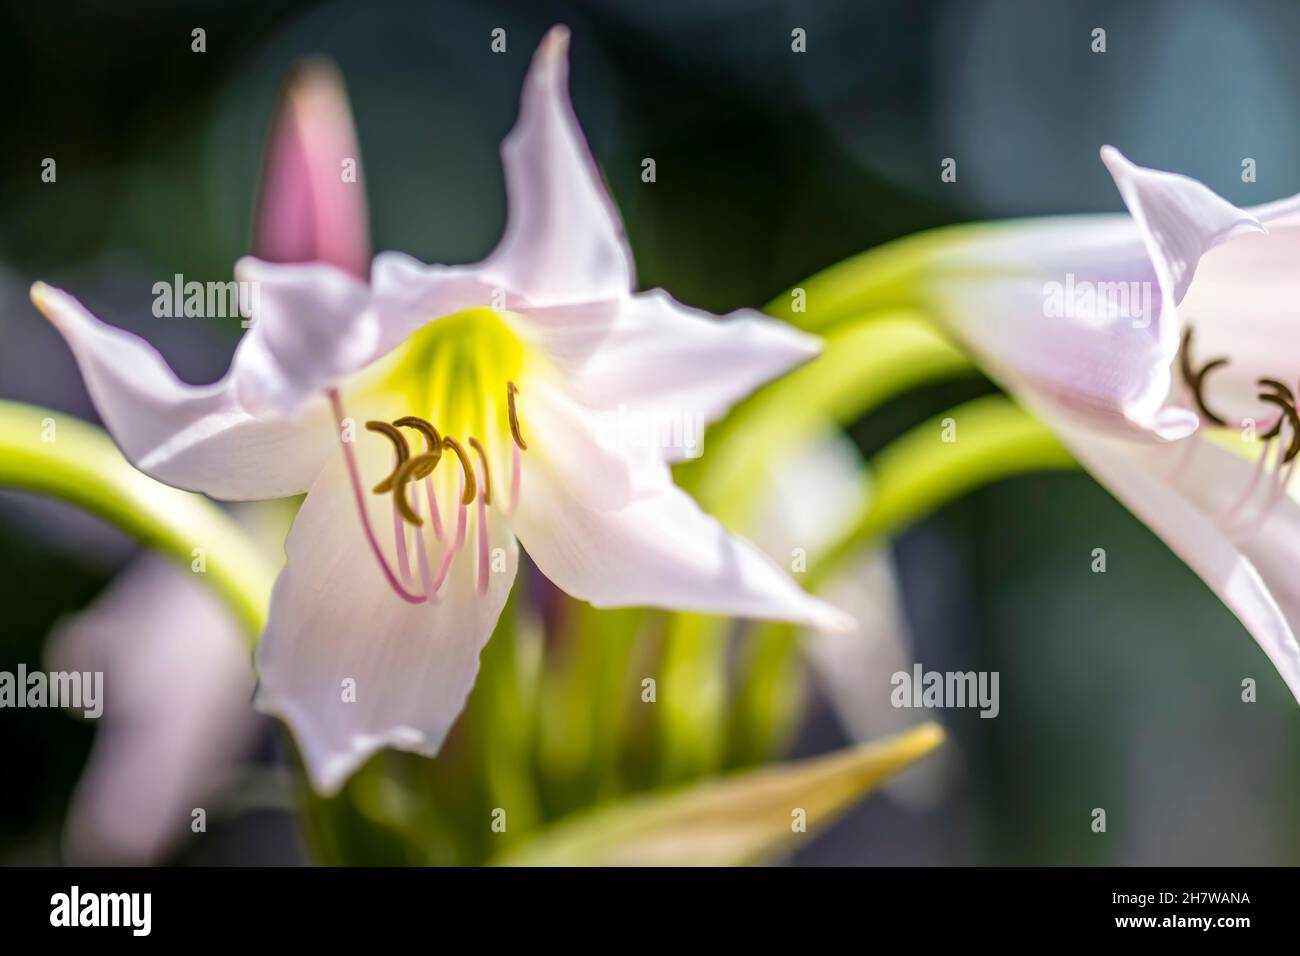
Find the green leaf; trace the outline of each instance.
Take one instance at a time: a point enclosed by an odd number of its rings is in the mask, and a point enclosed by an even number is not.
[[[673,792],[640,796],[564,821],[494,860],[499,865],[577,866],[582,865],[743,865],[762,862],[800,847],[816,829],[826,825],[884,781],[936,748],[945,737],[938,724],[929,723],[885,740],[828,755],[736,774]],[[800,810],[808,832],[800,832]]]
[[[103,431],[73,417],[34,406],[0,401],[0,484],[57,497],[100,516],[144,543],[193,568],[202,556],[202,578],[224,597],[254,639],[261,631],[276,570],[262,550],[222,510],[203,497],[167,486],[134,469]]]

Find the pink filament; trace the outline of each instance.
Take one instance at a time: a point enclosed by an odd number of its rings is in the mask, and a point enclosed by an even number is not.
[[[489,559],[489,544],[487,524],[487,511],[483,496],[481,494],[478,498],[477,516],[478,558],[478,575],[477,586],[480,594],[486,594],[488,587]]]
[[[425,596],[414,594],[406,590],[394,574],[381,550],[371,525],[365,503],[364,492],[361,485],[359,470],[350,442],[343,441],[340,435],[340,443],[342,447],[356,505],[367,541],[389,585],[398,596],[409,603],[418,604],[427,602]],[[337,389],[330,389],[328,393],[336,418],[336,422],[340,423],[346,418]]]
[[[438,604],[437,587],[434,583],[424,537],[424,531],[423,527],[416,527],[417,551],[417,562],[421,581],[429,604]],[[415,499],[414,509],[418,515],[420,511],[418,496]]]
[[[517,508],[520,488],[521,466],[520,450],[517,444],[512,443],[512,459],[511,466],[509,512],[513,515]]]
[[[427,476],[424,480],[424,484],[432,520],[432,528],[435,540],[442,540],[443,536],[443,532],[440,514],[433,485],[432,478]]]
[[[1265,469],[1265,463],[1271,450],[1272,439],[1267,439],[1253,469],[1251,478],[1245,490],[1235,503],[1223,516],[1219,521],[1220,526],[1225,527],[1231,524],[1254,495],[1255,490]]]

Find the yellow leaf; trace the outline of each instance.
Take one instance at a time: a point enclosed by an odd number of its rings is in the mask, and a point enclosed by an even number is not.
[[[938,746],[945,737],[938,724],[928,723],[885,740],[806,760],[747,771],[673,791],[640,796],[565,820],[492,861],[499,865],[578,866],[691,865],[709,866],[754,864],[798,848],[814,830],[830,822],[881,783]]]

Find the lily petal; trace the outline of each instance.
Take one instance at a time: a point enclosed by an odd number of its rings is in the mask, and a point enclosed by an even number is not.
[[[1200,182],[1182,175],[1138,166],[1130,162],[1114,147],[1106,146],[1101,149],[1101,157],[1112,176],[1126,205],[1138,226],[1167,298],[1176,306],[1186,294],[1201,256],[1220,243],[1245,233],[1267,231],[1255,216],[1229,203]],[[1179,337],[1175,328],[1166,346],[1176,349]]]
[[[274,264],[246,256],[235,264],[236,279],[251,289],[251,330],[241,339],[229,374],[241,405],[264,417],[293,416],[304,403],[348,375],[364,367],[383,353],[378,315],[370,306],[368,286],[342,270],[325,263]]]
[[[1300,325],[1300,297],[1296,293],[1297,266],[1300,262],[1300,215],[1292,213],[1275,218],[1274,212],[1296,203],[1294,199],[1250,211],[1268,226],[1268,234],[1250,234],[1211,250],[1204,257],[1178,313],[1194,334],[1193,351],[1199,364],[1220,356],[1228,359],[1227,364],[1214,370],[1210,392],[1215,412],[1232,424],[1247,418],[1270,422],[1277,411],[1258,402],[1259,378],[1281,379],[1295,388],[1300,370],[1300,337],[1294,333]]]
[[[634,286],[634,264],[620,218],[588,150],[568,96],[568,29],[559,25],[549,31],[535,55],[524,86],[519,121],[503,143],[502,151],[510,213],[503,239],[484,265],[500,278],[501,285],[520,293],[536,306],[625,296]]]
[[[438,604],[407,604],[394,598],[365,542],[343,461],[336,456],[313,486],[286,541],[287,563],[273,594],[267,628],[258,649],[258,709],[282,717],[293,729],[315,786],[321,793],[333,794],[371,754],[387,746],[433,756],[465,703],[478,669],[480,651],[490,636],[505,603],[517,570],[517,546],[500,522],[489,523],[489,545],[505,557],[505,570],[489,572],[486,593],[476,591],[477,563],[464,553],[453,561]],[[368,502],[373,526],[382,527],[378,505]],[[467,541],[476,541],[476,528],[470,527]]]
[[[1300,703],[1300,647],[1295,636],[1300,628],[1300,580],[1294,571],[1300,564],[1300,504],[1284,494],[1253,534],[1235,541],[1215,520],[1232,512],[1251,479],[1254,463],[1198,435],[1175,445],[1155,445],[1131,442],[1079,427],[1038,410],[1087,469],[1156,533],[1212,588],[1257,641]]]
[[[708,423],[715,420],[759,386],[819,354],[821,340],[752,310],[739,310],[722,317],[685,306],[660,288],[615,302],[593,304],[585,309],[530,309],[527,314],[536,335],[564,369],[567,387],[587,405],[608,410],[623,406],[653,416],[695,416]]]
[[[271,498],[299,494],[310,486],[332,446],[333,429],[327,404],[323,399],[307,404],[298,423],[255,418],[236,397],[229,378],[209,386],[191,386],[180,382],[155,349],[136,336],[103,323],[65,292],[38,282],[32,289],[32,301],[64,337],[73,352],[98,413],[126,456],[140,469],[165,483],[227,499]]]
[[[528,468],[523,476],[518,512],[511,521],[522,544],[543,573],[566,592],[597,607],[646,606],[724,614],[750,618],[786,620],[823,630],[845,630],[854,624],[851,617],[801,590],[777,564],[748,542],[727,532],[716,520],[702,511],[691,497],[671,483],[666,466],[662,466],[663,480],[657,492],[639,496],[617,511],[595,511],[583,501],[583,491],[556,480],[543,468]]]
[[[1120,427],[1150,438],[1173,442],[1190,434],[1200,422],[1193,412],[1168,405],[1172,384],[1171,366],[1184,332],[1177,307],[1192,284],[1201,257],[1228,240],[1264,230],[1260,220],[1250,211],[1239,209],[1189,177],[1134,166],[1111,146],[1101,152],[1131,216],[1080,216],[967,228],[950,233],[958,241],[939,245],[938,265],[932,277],[936,304],[953,329],[1007,388],[1050,400],[1060,410],[1108,428]]]
[[[300,65],[288,81],[274,120],[265,155],[255,218],[253,250],[258,257],[273,262],[323,261],[364,280],[369,269],[370,251],[366,194],[354,124],[342,80],[336,66],[324,59],[312,59]],[[349,161],[353,175],[345,176]]]

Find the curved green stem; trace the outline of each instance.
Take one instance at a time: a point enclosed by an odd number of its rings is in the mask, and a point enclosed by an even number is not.
[[[205,498],[162,484],[131,467],[106,433],[74,417],[29,405],[0,401],[0,484],[49,495],[82,507],[110,522],[143,543],[166,554],[205,577],[237,615],[252,639],[262,630],[276,572],[260,549],[224,512]]]
[[[877,313],[887,310],[926,310],[924,293],[927,272],[955,248],[1014,225],[1009,222],[980,222],[941,227],[909,235],[866,251],[827,268],[780,295],[765,307],[765,311],[808,331],[824,332],[845,321],[867,313]]]
[[[747,525],[771,463],[829,422],[847,424],[913,387],[975,373],[971,362],[917,313],[900,312],[866,315],[840,325],[828,334],[823,352],[816,359],[755,395],[708,434],[706,456],[678,470],[679,483],[694,493],[700,504],[733,530]],[[725,747],[727,617],[677,613],[668,617],[659,681],[664,689],[658,704],[660,782],[669,783],[690,779],[719,766]]]
[[[775,457],[789,453],[790,447],[828,422],[849,424],[893,398],[922,385],[978,374],[971,361],[922,316],[913,312],[885,312],[859,316],[833,329],[826,337],[823,352],[812,361],[763,389],[708,432],[704,456],[678,470],[678,482],[694,493],[704,507],[726,523],[745,521],[761,482],[755,480]]]
[[[896,532],[920,517],[979,488],[1007,478],[1035,472],[1078,467],[1076,462],[1047,427],[1004,397],[988,396],[960,405],[909,431],[882,450],[871,462],[856,511],[848,517],[838,538],[813,562],[802,584],[813,592],[875,540]],[[745,764],[765,759],[779,743],[789,710],[781,704],[789,695],[783,692],[798,670],[790,665],[797,651],[796,629],[781,622],[761,624],[747,642],[734,728],[742,734],[729,755],[729,763]]]

